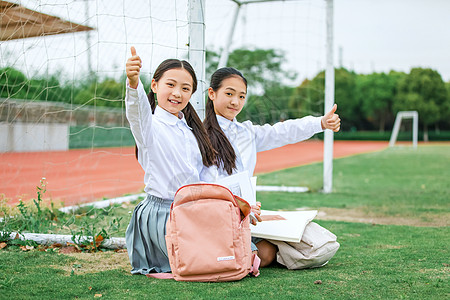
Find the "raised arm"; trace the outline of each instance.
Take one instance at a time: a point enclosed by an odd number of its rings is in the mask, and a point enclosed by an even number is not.
[[[315,134],[323,131],[321,124],[321,117],[316,117],[308,116],[300,119],[289,120],[272,125],[266,124],[262,126],[256,125],[251,125],[256,145],[257,152],[264,151],[299,142],[310,138]]]
[[[125,102],[126,108],[126,116],[129,122],[131,130],[139,149],[145,147],[151,142],[151,133],[152,111],[145,91],[142,83],[139,78],[140,70],[142,65],[140,57],[136,53],[135,47],[131,47],[131,52],[132,56],[127,60],[126,66],[127,82]]]

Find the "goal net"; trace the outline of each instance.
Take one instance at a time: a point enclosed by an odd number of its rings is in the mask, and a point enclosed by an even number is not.
[[[323,99],[301,106],[291,105],[293,92],[306,78],[311,79],[325,68],[325,2],[320,0],[269,2],[241,4],[231,44],[226,42],[231,28],[230,17],[236,10],[236,0],[169,0],[165,1],[139,0],[134,1],[116,0],[55,1],[9,0],[0,2],[2,28],[12,28],[8,37],[2,29],[0,48],[0,193],[13,202],[35,197],[35,188],[44,176],[48,182],[46,196],[64,201],[66,205],[88,202],[143,191],[143,172],[134,158],[134,142],[124,114],[125,63],[130,54],[130,47],[134,45],[143,62],[141,78],[148,92],[152,73],[163,59],[169,58],[192,59],[193,44],[198,48],[198,38],[191,35],[193,23],[205,27],[206,65],[194,65],[195,70],[206,69],[206,74],[199,78],[206,81],[197,94],[205,91],[209,75],[218,65],[222,50],[228,46],[230,62],[243,71],[249,81],[249,100],[240,118],[249,119],[257,123],[273,123],[280,120],[309,114],[318,115],[323,114]],[[193,1],[205,5],[204,23],[199,24],[191,21]],[[239,56],[245,50],[261,50],[258,55]],[[305,102],[311,101],[312,97],[302,96]],[[205,56],[205,49],[195,49]],[[243,62],[247,56],[253,60]]]
[[[316,90],[303,93],[301,85],[304,80],[311,79],[325,69],[325,28],[325,1],[239,1],[223,0],[214,5],[208,5],[206,17],[207,31],[207,50],[217,53],[213,66],[229,66],[238,68],[246,76],[249,85],[247,102],[238,119],[243,120],[249,119],[258,124],[273,123],[289,118],[294,118],[306,115],[320,115],[323,110],[324,90]],[[311,93],[320,93],[319,99],[307,96]],[[207,78],[214,68],[207,70]],[[253,50],[250,55],[244,50]]]
[[[412,135],[412,147],[417,150],[418,136],[418,112],[416,111],[399,111],[396,116],[395,120],[394,125],[390,139],[389,144],[390,147],[394,147],[399,135],[402,123],[403,120],[408,119],[412,119],[412,127],[411,125],[412,131],[411,129]]]

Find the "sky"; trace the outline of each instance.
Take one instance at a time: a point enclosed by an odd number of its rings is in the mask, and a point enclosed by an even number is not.
[[[359,73],[386,72],[393,70],[409,72],[412,67],[429,67],[438,71],[446,81],[450,81],[450,1],[446,0],[376,0],[334,0],[334,62],[336,66],[343,66]],[[326,37],[325,24],[325,1],[311,1],[277,2],[270,4],[253,4],[246,7],[247,29],[237,26],[235,37],[237,43],[255,44],[259,43],[270,44],[267,32],[274,44],[287,49],[295,59],[292,61],[302,63],[304,72],[309,77],[325,64],[324,42]],[[215,39],[215,44],[220,44],[220,37]],[[217,20],[209,23],[217,24]]]
[[[60,0],[9,0],[35,10],[85,25],[93,26],[97,29],[90,33],[90,42],[87,44],[86,33],[78,33],[10,41],[0,43],[0,67],[11,66],[18,68],[29,76],[51,74],[57,71],[61,72],[61,78],[72,79],[83,78],[87,73],[87,55],[91,56],[92,70],[101,76],[118,77],[124,73],[125,62],[129,55],[130,46],[135,46],[143,61],[143,73],[150,74],[164,58],[173,57],[185,58],[187,54],[188,32],[187,0],[88,0],[84,1]],[[334,0],[334,63],[359,73],[386,72],[392,70],[408,72],[413,67],[428,67],[438,71],[445,81],[450,81],[450,1],[444,0],[377,0]],[[325,0],[300,0],[245,5],[241,9],[230,49],[250,47],[283,49],[286,59],[285,67],[298,72],[297,85],[305,78],[311,78],[325,67]],[[218,51],[224,47],[236,5],[230,0],[205,0],[206,48]]]
[[[343,48],[343,63],[345,67],[354,69],[358,72],[387,71],[391,69],[408,72],[412,67],[429,67],[438,71],[445,81],[450,81],[450,1],[444,0],[398,0],[394,1],[384,0],[373,1],[365,0],[335,0],[335,28],[336,46]]]

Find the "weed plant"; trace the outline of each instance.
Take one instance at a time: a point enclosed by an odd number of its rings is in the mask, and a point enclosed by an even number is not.
[[[27,203],[20,200],[16,207],[12,207],[7,204],[7,200],[3,195],[0,199],[0,241],[11,246],[24,246],[28,245],[33,246],[33,242],[19,242],[16,236],[12,236],[13,233],[21,234],[26,232],[29,233],[47,233],[68,234],[72,234],[72,240],[79,249],[85,251],[96,251],[100,250],[101,242],[120,231],[122,217],[115,217],[114,210],[118,208],[117,204],[104,209],[96,209],[90,206],[80,208],[71,213],[65,213],[60,211],[56,206],[53,201],[46,205],[43,200],[46,189],[46,181],[44,177],[37,188],[37,198]]]

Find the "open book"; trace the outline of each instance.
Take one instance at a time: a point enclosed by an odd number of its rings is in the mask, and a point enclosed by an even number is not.
[[[290,242],[300,242],[302,235],[307,224],[314,219],[317,214],[317,210],[307,211],[279,211],[261,210],[261,216],[264,220],[262,222],[258,222],[256,226],[250,226],[252,236],[262,238]]]
[[[261,214],[263,221],[254,226],[250,226],[251,230],[252,236],[261,238],[292,242],[300,242],[302,236],[306,225],[317,216],[317,210],[309,211],[275,211],[261,210]],[[218,180],[216,183],[228,187],[231,192],[247,201],[251,206],[256,204],[256,177],[249,178],[247,170]],[[255,218],[253,212],[251,214],[251,218]]]

